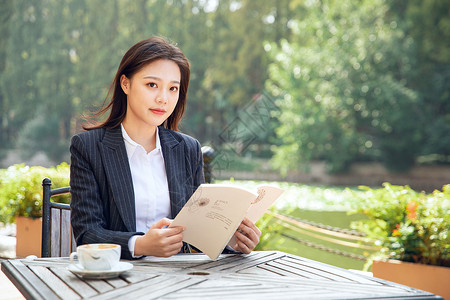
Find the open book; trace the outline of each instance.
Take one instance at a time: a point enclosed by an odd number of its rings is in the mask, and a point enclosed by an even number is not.
[[[283,193],[283,190],[269,185],[259,186],[256,193],[240,187],[228,185],[216,184],[202,184],[198,188],[175,218],[169,227],[179,226],[183,226],[187,229],[183,233],[183,240],[197,248],[214,260],[220,255],[227,244],[234,245],[234,234],[244,217],[249,218],[252,222],[256,222],[279,196]]]

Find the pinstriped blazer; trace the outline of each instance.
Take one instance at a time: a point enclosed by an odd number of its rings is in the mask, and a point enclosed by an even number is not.
[[[71,221],[77,245],[92,243],[113,243],[120,244],[122,248],[122,258],[131,259],[131,254],[128,247],[128,241],[131,236],[145,233],[136,231],[135,199],[130,167],[120,126],[114,129],[96,129],[80,133],[72,137],[70,149],[71,154],[70,181],[72,198],[71,203]],[[171,218],[175,217],[199,185],[204,182],[202,153],[199,142],[193,138],[181,133],[159,127],[159,135],[166,169],[171,207]]]

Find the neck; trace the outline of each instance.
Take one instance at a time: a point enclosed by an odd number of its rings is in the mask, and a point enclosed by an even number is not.
[[[134,141],[144,147],[144,148],[148,153],[156,148],[156,126],[134,126],[125,120],[122,123],[129,137]]]

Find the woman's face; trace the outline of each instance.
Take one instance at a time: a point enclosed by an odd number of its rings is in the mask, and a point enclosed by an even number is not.
[[[175,108],[179,97],[179,91],[181,79],[181,74],[178,65],[174,62],[169,60],[161,59],[149,63],[136,73],[129,79],[123,74],[120,81],[122,89],[127,96],[127,110],[125,118],[127,123],[133,126],[159,126],[171,115]]]

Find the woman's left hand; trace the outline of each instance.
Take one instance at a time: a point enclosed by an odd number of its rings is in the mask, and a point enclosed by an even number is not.
[[[256,246],[259,242],[259,239],[261,235],[261,231],[249,219],[245,217],[239,226],[235,233],[236,243],[233,247],[236,251],[239,251],[245,254],[249,254]]]

